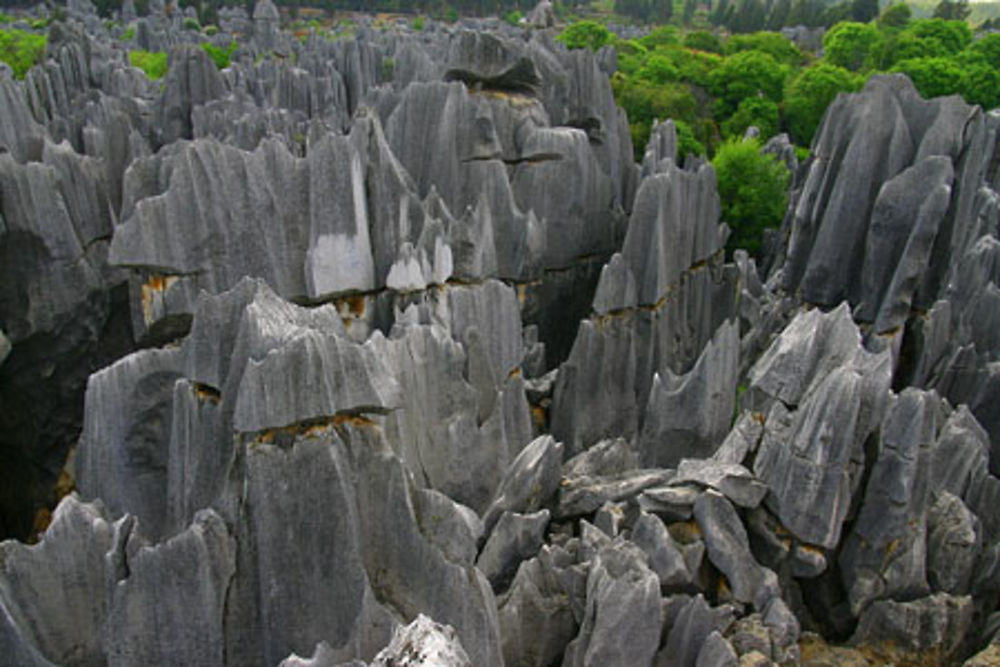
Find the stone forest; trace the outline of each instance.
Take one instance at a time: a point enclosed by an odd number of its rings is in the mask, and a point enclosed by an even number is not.
[[[559,37],[563,22],[546,0],[515,21],[472,15],[451,21],[358,14],[342,33],[289,30],[272,0],[220,10],[213,30],[190,29],[191,14],[153,0],[142,17],[128,0],[112,23],[85,0],[61,8],[36,8],[11,20],[43,41],[29,67],[0,66],[0,538],[0,664],[13,665],[557,666],[998,665],[1000,654],[1000,115],[955,95],[928,97],[907,73],[874,74],[833,98],[803,150],[785,134],[749,128],[745,145],[785,171],[776,225],[747,247],[718,164],[691,150],[691,123],[662,116],[636,135],[614,93],[624,49],[568,47]]]

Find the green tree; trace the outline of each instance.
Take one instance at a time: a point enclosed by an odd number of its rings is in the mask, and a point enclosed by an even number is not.
[[[1000,34],[992,33],[983,36],[971,44],[966,50],[970,53],[981,57],[987,63],[1000,71]]]
[[[761,143],[756,140],[729,140],[721,145],[712,161],[716,171],[718,190],[722,205],[722,216],[732,230],[727,246],[729,252],[742,247],[753,255],[759,250],[765,228],[777,227],[782,221],[787,203],[787,188],[790,175],[786,166],[773,155],[764,155],[760,153]]]
[[[653,85],[640,79],[628,77],[617,74],[612,79],[612,85],[617,103],[626,111],[629,120],[631,136],[637,159],[640,159],[649,137],[653,119],[683,121],[691,127],[699,126],[698,105],[689,86],[679,83],[669,83],[661,85]]]
[[[910,7],[902,1],[900,3],[888,5],[879,17],[878,22],[879,27],[885,29],[904,28],[911,21],[912,13]]]
[[[728,117],[735,112],[741,100],[759,94],[776,102],[781,102],[787,68],[779,64],[768,54],[757,51],[743,51],[726,58],[721,65],[709,74],[709,88],[711,93],[717,97],[717,117]]]
[[[647,35],[643,37],[638,41],[647,49],[654,49],[664,46],[678,45],[681,41],[676,27],[669,25],[665,25],[656,28]]]
[[[743,35],[732,35],[726,45],[727,53],[732,54],[744,51],[759,51],[768,54],[774,58],[777,62],[795,66],[800,65],[805,61],[805,55],[798,47],[781,33],[766,31],[761,31]]]
[[[647,57],[644,63],[637,73],[637,76],[652,83],[661,84],[680,79],[680,73],[668,57],[660,53],[653,53]]]
[[[759,96],[745,98],[741,101],[735,113],[728,119],[722,123],[723,136],[730,138],[739,138],[744,135],[748,127],[755,126],[759,129],[762,137],[768,138],[777,134],[779,123],[779,112],[778,105],[770,99]]]
[[[923,97],[928,98],[954,94],[960,91],[960,82],[963,72],[957,63],[951,59],[938,57],[907,59],[893,66],[892,71],[905,73],[913,82],[917,89]]]
[[[612,41],[612,34],[605,26],[593,21],[587,20],[577,22],[566,28],[556,39],[571,49],[579,49],[586,48],[595,51]]]
[[[674,121],[677,132],[677,160],[678,164],[682,164],[688,155],[701,156],[706,154],[705,146],[696,138],[690,125],[682,120],[676,120]]]
[[[830,63],[853,71],[857,71],[871,64],[880,47],[882,38],[878,30],[874,25],[851,22],[844,22],[836,25],[825,34],[823,40],[825,60]]]
[[[958,0],[954,2],[947,0],[942,0],[934,9],[933,17],[948,20],[952,20],[965,21],[971,12],[967,0]]]
[[[986,63],[980,62],[963,67],[959,88],[963,97],[967,102],[979,105],[988,110],[1000,107],[1000,71]]]
[[[957,54],[967,47],[972,41],[972,34],[970,28],[964,21],[950,20],[945,20],[938,18],[919,19],[912,22],[906,29],[904,34],[911,35],[919,39],[928,40],[932,39],[938,42],[951,54]]]
[[[851,7],[851,17],[853,21],[867,23],[877,17],[879,13],[879,9],[878,0],[852,0]]]
[[[689,33],[685,36],[683,44],[686,48],[718,54],[724,54],[724,46],[720,38],[712,32],[704,31],[694,31]]]
[[[801,145],[809,145],[826,109],[839,93],[857,90],[857,79],[848,70],[828,63],[821,63],[801,71],[789,84],[784,101],[784,122],[795,143]]]

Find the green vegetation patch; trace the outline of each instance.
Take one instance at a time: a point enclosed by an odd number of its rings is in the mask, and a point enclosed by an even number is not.
[[[16,78],[23,79],[30,68],[41,61],[44,57],[47,40],[46,35],[15,29],[2,29],[0,33],[0,60],[10,66]]]
[[[719,195],[722,203],[722,217],[732,230],[727,246],[727,250],[742,248],[753,254],[759,250],[765,229],[780,226],[787,204],[787,188],[790,175],[786,166],[773,155],[764,155],[760,152],[761,144],[758,140],[737,140],[728,140],[720,146],[712,162],[716,170]]]
[[[219,47],[207,42],[202,43],[202,47],[209,55],[219,70],[224,69],[230,65],[232,55],[238,46],[237,42],[233,41],[225,47]]]
[[[136,50],[129,53],[129,60],[132,65],[144,71],[149,79],[153,80],[157,80],[161,78],[166,74],[168,67],[168,60],[167,53],[163,52],[151,52],[140,50]]]

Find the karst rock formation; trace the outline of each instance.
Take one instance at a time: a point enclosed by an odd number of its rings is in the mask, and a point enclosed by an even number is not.
[[[361,19],[352,35],[334,41],[314,31],[301,41],[278,27],[275,5],[263,0],[253,13],[225,9],[215,44],[241,43],[221,72],[192,34],[154,2],[148,18],[130,16],[140,48],[169,51],[169,72],[158,82],[129,66],[126,47],[83,1],[51,27],[45,61],[19,82],[0,65],[0,523],[0,660],[15,665],[362,665],[593,666],[795,664],[819,655],[913,664],[988,664],[1000,637],[1000,116],[951,97],[925,101],[903,75],[879,76],[833,103],[794,178],[787,217],[759,263],[739,250],[729,259],[714,169],[701,159],[678,164],[673,123],[656,124],[642,162],[635,161],[627,119],[612,97],[613,49],[570,51],[557,42],[547,1],[519,28],[494,19],[381,27]],[[36,545],[23,542],[61,475],[73,482]]]

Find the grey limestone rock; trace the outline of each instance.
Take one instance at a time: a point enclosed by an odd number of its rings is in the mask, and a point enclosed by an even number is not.
[[[561,477],[562,445],[549,436],[541,436],[525,446],[509,466],[498,486],[493,500],[484,514],[484,523],[489,530],[504,512],[532,513],[542,508],[551,501],[558,488]]]
[[[501,638],[505,663],[509,665],[528,665],[544,667],[561,658],[567,645],[574,639],[578,630],[577,614],[573,608],[574,597],[581,617],[586,594],[587,572],[574,562],[572,555],[558,547],[543,546],[536,557],[522,563],[507,593],[498,601]]]
[[[667,171],[658,173],[643,180],[637,194],[622,252],[627,267],[631,270],[637,288],[637,300],[640,305],[654,305],[666,296],[668,289],[680,279],[682,273],[698,263],[704,262],[721,249],[725,239],[724,227],[719,225],[720,208],[715,187],[715,172],[709,165],[692,172],[672,166]]]
[[[43,142],[43,130],[33,118],[22,93],[9,69],[3,68],[0,72],[0,108],[3,112],[0,124],[0,147],[12,155],[14,160],[20,163],[25,163],[40,156]]]
[[[890,352],[872,353],[865,351],[845,304],[825,315],[817,310],[800,313],[752,368],[747,393],[758,410],[776,400],[798,409],[783,419],[765,422],[765,432],[753,468],[755,475],[771,488],[766,502],[791,532],[805,542],[829,548],[836,545],[854,493],[862,477],[865,441],[879,426],[888,401],[891,376]],[[769,422],[777,427],[769,432]]]
[[[606,476],[622,473],[639,467],[637,456],[625,439],[621,438],[615,438],[600,442],[566,461],[562,469],[563,477],[570,478],[587,476],[591,477]]]
[[[225,90],[217,69],[205,50],[191,46],[182,46],[170,52],[170,67],[166,76],[162,95],[157,106],[157,126],[160,130],[162,143],[168,144],[180,139],[192,139],[191,113],[193,108],[222,96]]]
[[[124,567],[127,574],[117,581],[110,596],[108,622],[115,630],[107,632],[105,642],[108,664],[115,665],[174,662],[193,664],[221,663],[225,654],[224,629],[226,599],[236,565],[235,544],[222,518],[211,509],[198,513],[190,528],[169,540],[156,546],[141,546],[129,555],[126,551]]]
[[[591,563],[587,586],[587,605],[579,635],[567,646],[563,664],[574,665],[599,665],[612,664],[651,665],[659,643],[661,629],[659,583],[656,576],[646,565],[644,556],[638,548],[625,542],[618,541],[601,548]]]
[[[622,251],[603,269],[593,304],[594,316],[581,323],[570,355],[562,367],[554,393],[552,412],[552,432],[574,454],[602,439],[617,436],[632,437],[642,425],[645,413],[654,406],[653,414],[669,420],[669,411],[658,404],[669,400],[652,390],[657,372],[664,383],[668,372],[679,377],[690,371],[710,340],[732,313],[736,293],[734,272],[718,266],[719,254],[726,237],[726,227],[719,224],[719,207],[714,172],[709,165],[687,172],[668,162],[665,170],[645,178],[636,197]],[[729,378],[727,361],[737,355],[731,365],[738,368],[738,351],[734,345],[719,345],[704,356],[720,356],[694,373],[688,398],[693,401],[704,374],[721,384]],[[709,410],[704,424],[693,430],[701,433],[721,429],[716,410]],[[684,382],[668,382],[668,393]],[[660,400],[650,406],[651,396]],[[725,404],[724,396],[714,404]]]
[[[670,166],[663,161],[669,160],[675,163],[677,159],[677,133],[676,126],[672,120],[667,119],[663,121],[655,120],[650,133],[650,138],[645,149],[641,167],[641,176],[645,177],[657,173],[670,172]]]
[[[692,483],[716,490],[737,506],[751,508],[758,506],[767,494],[767,487],[753,477],[752,473],[741,465],[723,463],[710,460],[682,459],[677,469],[677,476],[670,482],[671,486],[678,486]]]
[[[839,559],[853,611],[857,615],[871,600],[885,597],[904,598],[923,595],[929,592],[925,575],[927,515],[930,503],[929,470],[932,449],[940,418],[939,399],[935,393],[908,389],[892,401],[882,426],[880,452],[870,472],[867,488],[852,530],[844,541]]]
[[[699,654],[709,636],[714,632],[725,633],[732,620],[714,612],[709,606],[702,595],[698,594],[686,602],[671,625],[665,646],[657,655],[656,665],[666,667],[686,667],[696,665]]]
[[[681,549],[673,539],[663,522],[656,515],[642,513],[632,528],[628,539],[646,553],[650,569],[657,575],[662,589],[669,591],[690,587],[694,581],[694,573],[690,572]]]
[[[105,658],[101,643],[101,632],[109,613],[107,588],[113,577],[108,571],[105,556],[112,546],[116,529],[107,519],[100,504],[85,504],[72,494],[57,507],[52,524],[39,544],[30,547],[11,541],[0,542],[0,613],[3,619],[2,641],[14,643],[9,659],[25,659],[25,664],[64,664],[71,661],[86,665],[103,664]]]
[[[736,511],[726,498],[717,492],[710,490],[700,496],[694,505],[694,516],[703,534],[709,559],[725,576],[736,600],[743,603],[751,603],[761,611],[771,599],[780,595],[777,576],[757,562],[750,550],[749,538]]]
[[[558,500],[554,513],[554,518],[561,519],[589,514],[597,510],[608,501],[615,502],[636,496],[645,489],[658,486],[670,481],[675,474],[673,470],[653,469],[637,469],[629,472],[603,477],[592,477],[586,476],[564,479],[560,486]]]
[[[733,414],[739,359],[738,325],[734,320],[722,325],[702,352],[694,367],[685,375],[677,376],[668,370],[654,376],[639,441],[640,460],[646,466],[674,467],[684,458],[707,458],[712,455],[729,430]]]
[[[906,602],[887,600],[876,601],[861,616],[856,630],[850,641],[854,645],[890,643],[915,654],[917,660],[922,653],[928,657],[935,656],[943,660],[953,659],[971,625],[973,609],[971,598],[952,596],[942,593]]]
[[[521,514],[510,512],[504,512],[497,522],[476,562],[476,566],[482,571],[496,591],[504,591],[514,577],[521,562],[537,553],[544,541],[545,533],[550,517],[549,510],[542,510],[531,514]]]
[[[482,522],[473,510],[452,500],[448,496],[433,489],[419,489],[413,496],[415,514],[425,536],[438,547],[447,558],[457,563],[474,564],[478,552],[477,545],[484,534],[484,527]]]
[[[738,667],[739,659],[732,645],[717,631],[712,631],[705,640],[704,644],[698,654],[694,667]]]
[[[970,594],[971,577],[982,548],[982,539],[979,519],[965,506],[961,499],[943,490],[928,510],[927,523],[927,570],[928,582],[933,590],[957,595]]]
[[[372,667],[469,667],[473,664],[452,627],[440,624],[421,614],[409,625],[397,628],[388,646],[379,653],[371,664]]]

